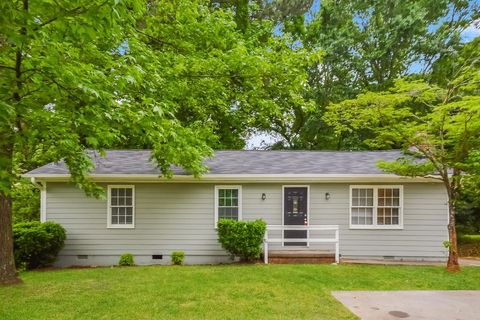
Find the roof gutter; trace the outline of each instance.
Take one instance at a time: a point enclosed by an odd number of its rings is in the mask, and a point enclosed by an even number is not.
[[[439,176],[419,177],[407,177],[388,174],[205,174],[199,178],[189,175],[176,175],[171,178],[161,177],[155,174],[92,174],[88,177],[96,182],[128,182],[185,183],[239,182],[258,183],[279,182],[283,183],[288,182],[323,182],[325,183],[330,182],[334,183],[345,182],[379,182],[383,183],[388,182],[396,183],[401,182],[410,183],[414,182],[419,183],[425,183],[440,182]],[[66,182],[70,181],[70,174],[26,174],[22,177],[40,181],[57,182]]]

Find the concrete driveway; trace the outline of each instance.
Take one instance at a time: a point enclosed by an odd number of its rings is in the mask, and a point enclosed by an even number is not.
[[[413,319],[418,320],[422,319],[449,320],[467,320],[480,319],[480,291],[462,291],[340,291],[332,292],[333,296],[342,303],[353,313],[362,319],[369,320],[384,320]]]

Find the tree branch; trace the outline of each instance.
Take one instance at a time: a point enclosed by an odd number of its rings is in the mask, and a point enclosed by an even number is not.
[[[0,65],[0,68],[5,69],[11,70],[15,71],[17,69],[14,67],[12,67],[4,65]]]
[[[105,5],[110,1],[106,0],[105,1],[97,5],[93,4],[93,5],[82,7],[84,6],[79,6],[75,8],[68,10],[61,15],[54,17],[51,18],[40,24],[35,28],[34,29],[35,31],[45,26],[62,18],[68,17],[71,16],[79,15],[89,11],[90,9],[95,8],[99,8]]]
[[[154,36],[148,34],[142,31],[137,28],[135,28],[135,31],[145,36],[149,39],[158,44],[165,45],[167,45],[175,49],[179,52],[184,52],[184,50],[183,50],[175,44],[164,40]]]

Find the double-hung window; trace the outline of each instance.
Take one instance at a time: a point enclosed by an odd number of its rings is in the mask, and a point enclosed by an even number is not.
[[[399,229],[403,227],[403,186],[350,186],[350,228],[366,228],[389,229]]]
[[[110,228],[134,228],[134,221],[135,209],[134,211],[135,199],[134,186],[116,185],[109,185],[108,188],[108,217],[107,226]]]
[[[226,219],[241,220],[241,214],[242,216],[241,208],[242,210],[241,199],[242,199],[241,186],[215,186],[215,227],[220,219]]]

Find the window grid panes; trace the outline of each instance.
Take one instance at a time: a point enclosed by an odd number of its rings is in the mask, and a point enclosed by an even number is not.
[[[377,221],[377,225],[399,225],[400,200],[400,192],[398,188],[379,188],[378,191]]]
[[[110,201],[111,225],[133,225],[133,187],[111,187],[110,190]]]
[[[239,190],[231,188],[229,189],[218,189],[218,219],[229,219],[238,220],[239,210]]]
[[[400,188],[396,187],[364,187],[351,188],[351,225],[366,226],[391,226],[400,225],[401,201]]]
[[[352,188],[352,225],[373,225],[374,199],[374,190],[371,188]]]

